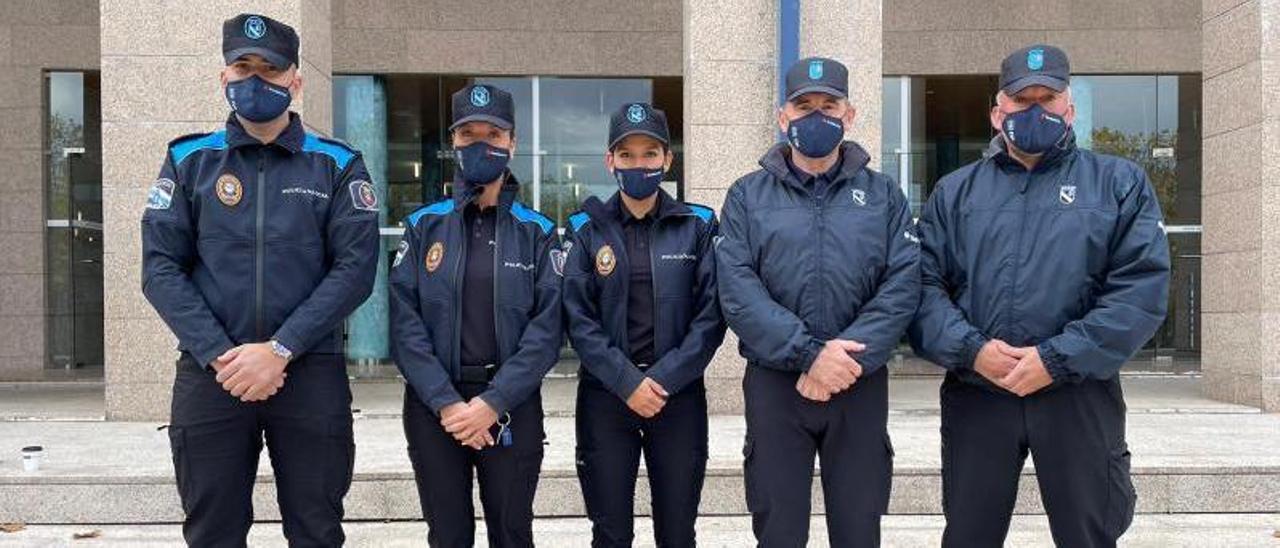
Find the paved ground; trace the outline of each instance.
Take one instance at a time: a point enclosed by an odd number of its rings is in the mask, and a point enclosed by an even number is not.
[[[1209,546],[1279,548],[1280,515],[1236,514],[1201,514],[1197,515],[1140,515],[1121,542],[1121,546],[1137,548],[1198,548]],[[112,526],[34,526],[17,533],[0,533],[0,547],[114,546],[147,548],[152,547],[182,546],[180,526],[176,525]],[[348,546],[378,548],[418,547],[425,545],[425,525],[413,522],[372,523],[347,523]],[[939,545],[944,520],[935,516],[890,516],[885,518],[882,531],[884,547],[935,547]],[[711,517],[698,520],[699,545],[709,547],[743,547],[752,545],[749,517]],[[539,519],[535,521],[535,541],[539,546],[569,547],[590,546],[589,522],[579,518]],[[1049,546],[1052,542],[1044,516],[1016,516],[1006,546]],[[286,546],[277,523],[256,525],[251,532],[249,544],[256,547]],[[651,519],[639,519],[637,523],[637,546],[653,546]],[[813,519],[810,546],[826,546],[825,523],[820,519]],[[74,534],[96,531],[99,537],[83,540],[71,540]],[[478,545],[484,545],[483,524],[477,524]]]

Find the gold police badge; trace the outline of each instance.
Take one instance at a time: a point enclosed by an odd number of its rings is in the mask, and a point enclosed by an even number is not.
[[[242,185],[239,179],[233,173],[225,173],[216,180],[215,189],[217,196],[222,203],[227,206],[232,207],[236,206],[242,199],[243,193]]]
[[[616,265],[616,258],[614,252],[610,246],[606,244],[600,247],[596,255],[596,267],[597,273],[601,276],[609,276],[613,271]]]
[[[438,241],[431,245],[426,255],[425,262],[425,266],[428,272],[433,272],[438,269],[442,261],[444,253],[444,247],[442,242]]]

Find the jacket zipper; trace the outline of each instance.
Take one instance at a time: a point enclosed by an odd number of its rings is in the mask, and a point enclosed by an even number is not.
[[[453,355],[450,361],[453,369],[452,374],[457,380],[461,381],[461,331],[462,291],[461,278],[464,267],[464,261],[468,252],[469,228],[463,215],[460,214],[456,216],[461,227],[460,249],[454,261],[453,279],[454,301],[453,319],[454,323],[454,334]]]
[[[264,279],[265,237],[264,233],[266,196],[265,191],[265,176],[264,169],[266,149],[262,148],[259,152],[255,200],[256,204],[255,285],[256,341],[264,341]]]

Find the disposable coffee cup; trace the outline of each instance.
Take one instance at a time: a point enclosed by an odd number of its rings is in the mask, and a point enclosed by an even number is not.
[[[29,473],[39,471],[43,454],[43,448],[40,446],[26,446],[21,451],[24,471]]]

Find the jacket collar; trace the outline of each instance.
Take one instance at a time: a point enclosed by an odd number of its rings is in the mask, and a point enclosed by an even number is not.
[[[792,153],[791,146],[786,143],[777,143],[760,159],[759,163],[765,171],[777,178],[805,191],[809,190],[803,181],[799,180],[788,165],[789,157]],[[839,170],[832,182],[836,183],[856,177],[858,173],[863,170],[870,160],[869,154],[858,143],[851,141],[845,141],[840,146],[841,161]]]
[[[258,146],[277,145],[293,153],[297,153],[302,150],[305,137],[305,130],[297,113],[289,111],[289,122],[285,129],[280,133],[274,141],[265,145],[246,131],[235,113],[231,112],[226,123],[226,136],[229,149],[244,146]]]
[[[477,199],[483,192],[485,185],[472,185],[457,177],[454,182],[455,211],[461,211],[468,205]],[[502,182],[493,184],[501,184],[502,188],[499,197],[498,206],[503,209],[509,209],[519,192],[520,183],[514,174],[508,169],[504,173]]]

